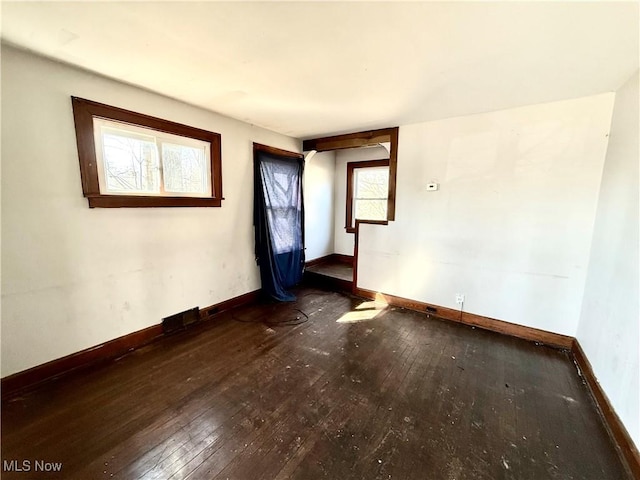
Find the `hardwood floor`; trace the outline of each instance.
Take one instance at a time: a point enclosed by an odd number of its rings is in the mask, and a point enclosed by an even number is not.
[[[241,308],[143,348],[101,367],[58,380],[2,404],[2,460],[31,461],[31,473],[3,472],[3,479],[48,478],[99,479],[343,479],[571,479],[618,480],[628,478],[586,389],[566,353],[513,338],[431,318],[405,310],[385,308],[346,295],[306,288],[299,291],[296,303]],[[61,473],[34,472],[34,461],[63,462]]]
[[[307,268],[308,271],[322,275],[340,279],[350,282],[353,280],[353,267],[343,262],[333,261],[335,262],[327,262],[312,266]]]
[[[305,282],[308,286],[350,294],[353,290],[353,265],[338,259],[331,258],[319,263],[305,267],[304,278]]]

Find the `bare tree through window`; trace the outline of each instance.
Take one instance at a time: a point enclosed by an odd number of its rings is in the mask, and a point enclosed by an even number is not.
[[[90,208],[148,207],[221,207],[223,198],[222,191],[222,166],[221,135],[211,131],[76,97],[71,97],[73,110],[83,195],[87,198]]]
[[[346,230],[351,233],[355,232],[355,220],[384,221],[388,219],[388,209],[389,201],[388,197],[390,172],[388,158],[378,160],[369,160],[347,163],[347,195]]]
[[[115,123],[99,120],[99,141],[102,145],[102,154],[105,185],[107,193],[152,194],[200,195],[209,193],[208,177],[209,173],[208,168],[209,164],[205,147],[201,145],[180,144],[165,134],[148,134],[149,130],[126,126],[117,127]]]
[[[108,190],[115,191],[159,192],[159,174],[157,148],[154,141],[138,139],[114,133],[103,133],[104,163]]]
[[[355,170],[354,201],[355,219],[368,220],[386,220],[387,216],[387,203],[389,171],[388,167],[373,167],[369,168],[360,168]]]

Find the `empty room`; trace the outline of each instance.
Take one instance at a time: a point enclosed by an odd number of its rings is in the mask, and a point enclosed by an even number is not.
[[[640,4],[636,2],[455,2],[30,2],[1,1],[1,477],[8,479],[229,479],[640,480],[640,307],[639,290],[640,196]]]

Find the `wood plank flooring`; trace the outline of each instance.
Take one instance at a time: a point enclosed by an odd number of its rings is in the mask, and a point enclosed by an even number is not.
[[[350,265],[343,262],[335,261],[329,261],[308,267],[305,270],[318,274],[351,282],[353,279],[353,267]]]
[[[378,305],[337,293],[303,288],[295,303],[241,308],[136,351],[102,367],[51,382],[40,389],[2,404],[2,460],[30,460],[30,473],[3,472],[2,478],[141,479],[449,479],[544,479],[619,480],[628,478],[582,381],[566,353],[505,336]],[[61,473],[34,472],[35,460],[63,463]]]

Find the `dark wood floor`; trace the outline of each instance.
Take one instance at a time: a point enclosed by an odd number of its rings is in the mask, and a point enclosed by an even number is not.
[[[307,268],[308,271],[318,274],[351,282],[353,279],[353,268],[351,265],[338,261],[327,261]]]
[[[505,336],[439,320],[399,309],[375,310],[371,304],[341,294],[303,288],[296,303],[243,308],[146,347],[105,366],[54,382],[2,405],[2,460],[24,459],[63,463],[62,474],[4,473],[2,478],[152,479],[437,479],[570,479],[619,480],[627,477],[586,389],[566,353]]]

